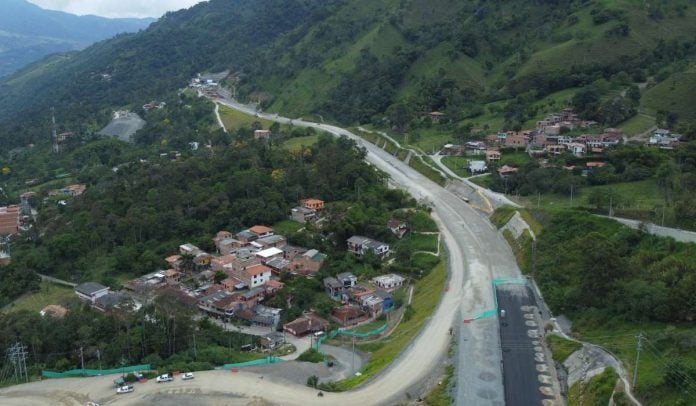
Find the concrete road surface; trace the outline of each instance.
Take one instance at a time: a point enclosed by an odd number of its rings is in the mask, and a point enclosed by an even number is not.
[[[207,372],[197,374],[195,381],[185,382],[178,381],[158,388],[154,383],[136,387],[136,393],[109,398],[109,404],[140,404],[149,396],[160,390],[168,390],[186,396],[187,391],[194,391],[199,399],[213,399],[215,394],[239,396],[248,399],[262,399],[272,404],[295,405],[327,404],[342,405],[361,405],[394,404],[423,394],[413,392],[432,379],[432,371],[440,367],[446,356],[450,340],[449,329],[453,326],[458,333],[459,345],[457,350],[455,403],[459,405],[502,405],[504,401],[498,328],[495,319],[486,319],[464,324],[462,320],[472,318],[481,312],[494,308],[492,279],[504,277],[518,277],[520,273],[513,255],[506,241],[488,221],[457,196],[434,183],[383,150],[338,127],[285,118],[272,114],[259,113],[260,118],[303,127],[310,127],[353,139],[368,151],[367,160],[390,176],[392,182],[410,193],[416,198],[432,202],[433,211],[448,252],[450,278],[448,288],[435,312],[419,334],[385,370],[356,390],[342,393],[328,393],[322,398],[317,397],[317,391],[302,386],[262,379],[255,375],[242,372],[234,375],[229,372]],[[0,404],[26,404],[24,396],[63,396],[74,399],[73,393],[101,399],[114,391],[109,386],[111,378],[87,378],[34,383],[0,390]],[[242,105],[230,100],[217,99],[220,103],[251,115],[257,114],[254,108]]]

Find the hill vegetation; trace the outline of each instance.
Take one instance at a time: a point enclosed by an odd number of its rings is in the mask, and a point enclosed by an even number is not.
[[[230,1],[213,0],[186,10],[168,14],[142,33],[120,36],[93,46],[83,52],[42,61],[0,82],[0,144],[11,147],[44,140],[48,131],[47,108],[55,104],[61,116],[61,126],[90,133],[107,120],[110,109],[139,106],[176,89],[197,72],[230,70],[234,73],[228,81],[243,99],[259,101],[268,109],[298,116],[315,113],[342,123],[367,123],[411,133],[415,144],[418,138],[468,136],[471,128],[513,129],[569,102],[582,87],[596,100],[586,116],[615,126],[640,111],[655,118],[670,117],[669,123],[691,134],[693,117],[689,109],[692,85],[696,9],[686,0],[667,0],[654,3],[600,0],[508,1],[394,0],[374,2],[364,0],[302,1],[298,0]],[[446,119],[434,124],[423,114],[434,110],[446,113]]]

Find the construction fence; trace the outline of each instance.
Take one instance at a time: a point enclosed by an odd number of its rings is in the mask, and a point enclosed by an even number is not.
[[[60,378],[69,377],[90,376],[94,376],[129,373],[139,371],[146,371],[151,369],[151,364],[143,364],[139,365],[136,365],[110,369],[75,369],[63,372],[55,372],[42,370],[42,378]]]

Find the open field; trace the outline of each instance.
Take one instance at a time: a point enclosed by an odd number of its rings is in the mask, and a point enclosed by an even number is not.
[[[1,311],[8,312],[25,311],[38,312],[49,304],[53,304],[65,306],[72,301],[78,300],[73,289],[47,282],[41,282],[39,291],[25,294],[13,302],[4,307]]]
[[[308,147],[312,145],[318,141],[318,135],[309,135],[311,136],[296,137],[290,138],[283,143],[283,147],[291,151],[299,151],[303,147]]]

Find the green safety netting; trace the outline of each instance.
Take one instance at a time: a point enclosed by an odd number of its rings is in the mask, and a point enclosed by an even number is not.
[[[42,370],[42,377],[47,378],[60,378],[65,377],[88,376],[94,376],[114,374],[121,374],[139,371],[150,370],[152,366],[149,364],[142,364],[140,365],[126,366],[118,368],[108,369],[75,369],[63,372],[55,372]]]
[[[221,369],[228,369],[244,367],[264,365],[276,363],[282,361],[280,358],[273,356],[264,358],[250,361],[236,363],[224,364]]]

